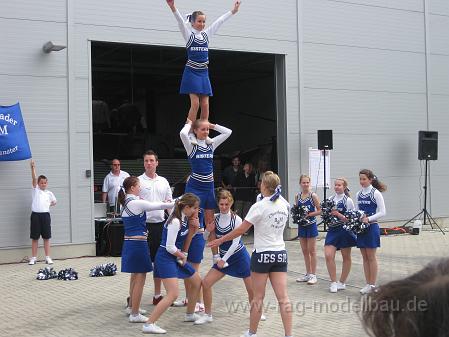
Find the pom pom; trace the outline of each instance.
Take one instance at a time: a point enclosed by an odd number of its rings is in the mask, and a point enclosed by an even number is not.
[[[112,276],[116,275],[117,270],[117,266],[113,263],[108,263],[104,264],[98,265],[90,269],[89,277],[93,277]]]
[[[36,277],[37,280],[47,280],[55,278],[57,278],[57,274],[56,271],[54,271],[53,267],[46,267],[44,268],[39,270]]]

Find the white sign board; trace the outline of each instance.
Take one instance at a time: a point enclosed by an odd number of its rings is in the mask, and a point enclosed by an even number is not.
[[[309,148],[309,175],[312,181],[311,184],[314,187],[324,187],[324,151],[316,149]],[[330,152],[328,149],[326,152],[326,186],[329,187],[330,185]]]

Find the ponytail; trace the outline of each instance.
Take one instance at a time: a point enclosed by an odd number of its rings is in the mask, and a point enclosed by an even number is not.
[[[118,195],[118,201],[120,205],[124,206],[124,202],[125,202],[126,195],[122,186],[121,185]]]
[[[195,194],[191,193],[186,193],[183,195],[175,201],[175,204],[172,212],[167,220],[167,224],[171,222],[174,218],[178,219],[181,223],[182,219],[182,210],[187,206],[194,207],[195,205],[200,203],[200,200]]]
[[[126,195],[129,191],[130,191],[131,187],[135,186],[139,183],[139,179],[138,178],[134,176],[129,176],[131,177],[127,177],[123,182],[123,185],[122,185],[118,194],[118,200],[121,205],[124,206]]]
[[[362,169],[359,173],[359,175],[362,174],[366,176],[371,182],[372,186],[381,192],[383,192],[387,190],[387,186],[385,184],[378,180],[377,176],[370,170],[368,169]]]

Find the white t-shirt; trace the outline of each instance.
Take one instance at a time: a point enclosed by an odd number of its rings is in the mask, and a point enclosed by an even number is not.
[[[290,204],[281,196],[274,202],[270,201],[270,197],[265,197],[260,201],[255,203],[250,209],[245,219],[254,226],[254,249],[256,252],[271,251],[280,251],[285,249],[285,243],[283,239],[283,235],[284,229],[288,220]]]
[[[150,178],[144,173],[138,177],[140,181],[141,189],[140,194],[140,198],[147,201],[154,202],[160,202],[172,200],[172,192],[170,186],[168,182],[164,177],[156,175],[156,178]],[[147,212],[147,223],[154,223],[163,222],[165,218],[163,210],[156,210]]]
[[[116,200],[120,187],[125,179],[130,176],[127,172],[123,171],[120,171],[119,175],[115,175],[111,172],[105,177],[103,185],[102,192],[108,193],[108,201],[111,206],[115,205]]]
[[[47,190],[41,190],[38,185],[33,189],[32,200],[32,207],[31,205],[32,212],[41,213],[49,212],[51,202],[56,202],[56,199],[54,195],[51,191]]]

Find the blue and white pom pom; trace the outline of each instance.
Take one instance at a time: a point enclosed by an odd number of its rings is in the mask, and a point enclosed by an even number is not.
[[[112,276],[116,275],[117,269],[117,267],[115,263],[108,263],[104,264],[98,265],[90,269],[89,277],[93,277]]]
[[[57,278],[57,274],[53,267],[46,267],[44,268],[39,270],[36,277],[37,280],[47,280],[55,278]]]
[[[78,274],[74,269],[70,268],[65,268],[67,269],[60,270],[57,277],[59,281],[60,280],[66,280],[64,281],[71,280],[77,280],[78,278]]]

